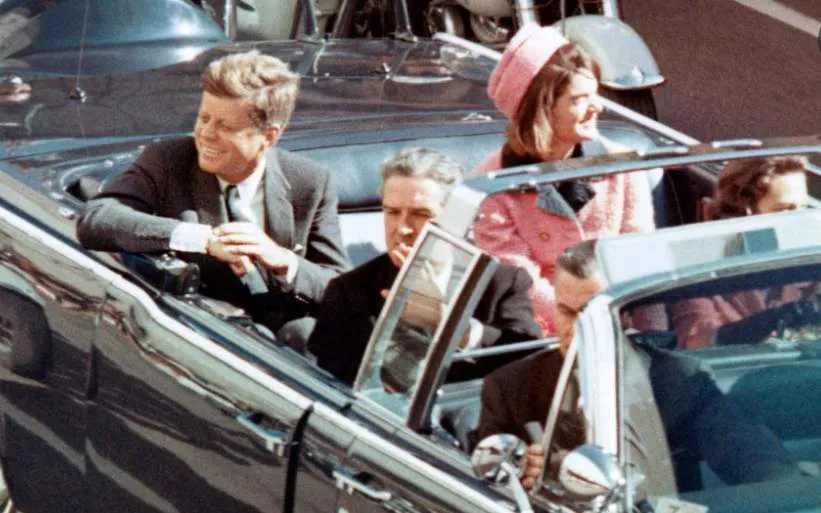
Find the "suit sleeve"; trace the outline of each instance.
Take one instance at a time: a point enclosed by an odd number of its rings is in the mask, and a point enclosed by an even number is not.
[[[516,222],[506,205],[506,201],[515,201],[515,198],[508,198],[509,194],[500,194],[486,199],[481,206],[479,217],[474,225],[475,238],[478,245],[504,262],[525,269],[533,284],[529,291],[535,316],[544,333],[555,334],[555,296],[553,284],[541,274],[541,267],[532,256],[529,246],[519,233],[516,226]]]
[[[108,251],[146,252],[168,250],[172,231],[181,221],[158,215],[167,186],[167,177],[170,171],[165,169],[160,151],[154,146],[149,146],[125,173],[108,182],[98,196],[87,202],[83,214],[77,223],[77,238],[83,246],[90,249]]]
[[[480,343],[481,347],[488,347],[538,339],[542,336],[541,330],[534,319],[532,302],[529,296],[529,292],[532,282],[527,273],[523,269],[515,268],[510,286],[506,288],[495,312],[494,318],[483,325],[482,339]]]
[[[341,238],[341,231],[338,213],[338,199],[336,189],[330,174],[324,173],[324,180],[320,186],[319,201],[312,218],[304,257],[299,257],[299,265],[294,284],[294,291],[297,296],[315,302],[320,300],[329,281],[339,274],[351,268],[350,261]]]
[[[369,330],[369,325],[361,326],[368,319],[360,319],[349,307],[354,298],[348,296],[343,280],[335,279],[330,281],[320,305],[317,323],[307,343],[308,350],[317,357],[317,365],[349,385],[353,383],[367,343],[367,335],[363,335],[363,330]]]
[[[621,226],[620,233],[645,232],[653,231],[655,228],[655,219],[653,201],[646,172],[636,172],[625,175],[624,215]]]

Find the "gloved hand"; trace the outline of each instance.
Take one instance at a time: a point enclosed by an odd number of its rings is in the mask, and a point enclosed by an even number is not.
[[[821,305],[818,301],[808,300],[801,300],[769,309],[746,318],[723,326],[717,332],[716,340],[718,345],[751,344],[760,342],[767,338],[773,331],[784,328],[799,328],[806,325],[821,322]]]

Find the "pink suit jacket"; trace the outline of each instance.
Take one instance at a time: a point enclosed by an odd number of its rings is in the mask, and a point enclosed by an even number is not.
[[[474,225],[475,239],[478,245],[504,262],[524,268],[530,275],[533,281],[531,292],[536,319],[547,336],[556,334],[554,289],[552,282],[557,258],[566,247],[586,239],[599,238],[633,232],[652,231],[655,226],[652,199],[647,179],[643,172],[614,175],[591,181],[596,195],[576,213],[546,211],[537,206],[538,193],[534,192],[497,194],[485,200],[480,209],[479,217]],[[607,140],[601,139],[583,145],[585,155],[622,152],[627,149]],[[501,150],[489,156],[474,173],[481,174],[501,168]],[[560,202],[565,201],[557,195]]]

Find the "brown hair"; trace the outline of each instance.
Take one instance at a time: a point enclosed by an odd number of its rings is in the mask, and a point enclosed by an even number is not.
[[[739,160],[729,163],[720,173],[717,187],[709,216],[710,219],[721,219],[745,216],[756,212],[758,203],[768,193],[773,177],[799,172],[804,172],[809,164],[806,157],[790,156],[778,157],[758,158]]]
[[[566,90],[573,75],[578,73],[600,79],[600,70],[598,65],[582,48],[570,42],[555,53],[541,69],[532,82],[519,105],[516,115],[508,126],[506,131],[508,148],[516,157],[537,161],[551,152],[553,135],[551,112],[557,100]]]
[[[287,64],[273,56],[261,54],[255,49],[247,52],[228,55],[210,63],[203,73],[201,80],[203,90],[217,97],[244,99],[255,107],[249,115],[255,126],[262,131],[278,124],[283,128],[288,122],[293,111],[299,88],[299,75],[290,71]]]

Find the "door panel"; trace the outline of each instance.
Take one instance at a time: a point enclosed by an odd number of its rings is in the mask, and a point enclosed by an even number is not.
[[[80,252],[0,207],[0,384],[0,410],[2,414],[2,444],[4,473],[17,506],[28,513],[83,511],[85,404],[89,356],[96,327],[96,318],[104,299],[105,284],[115,275]]]
[[[220,345],[166,318],[143,292],[122,281],[110,289],[95,349],[97,374],[96,391],[88,410],[88,478],[94,511],[265,512],[281,512],[284,503],[290,439],[311,402],[281,385],[258,367],[249,364]]]
[[[334,472],[344,464],[347,453],[353,442],[358,428],[340,414],[320,404],[316,404],[308,420],[302,441],[295,492],[294,511],[302,513],[323,513],[336,512],[339,490]]]

